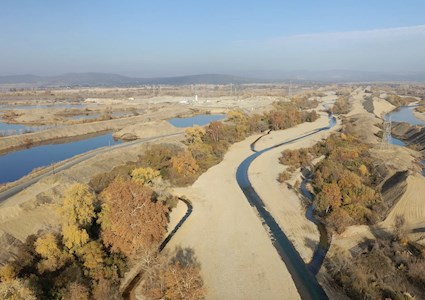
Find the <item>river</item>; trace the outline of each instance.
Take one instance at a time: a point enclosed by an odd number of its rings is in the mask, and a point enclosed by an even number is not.
[[[425,121],[419,119],[414,115],[413,110],[416,106],[401,106],[401,107],[387,114],[385,117],[386,120],[390,120],[394,122],[405,122],[411,124],[409,125],[414,125],[425,126]],[[406,143],[398,139],[391,136],[389,142],[391,144],[399,146],[406,146]],[[425,160],[422,161],[423,169],[422,173],[425,177]]]
[[[114,140],[111,133],[105,134],[77,141],[67,143],[38,146],[6,154],[0,156],[0,183],[12,182],[28,174],[33,170],[37,168],[53,165],[53,164],[80,154],[102,147],[116,144],[122,142]]]
[[[326,254],[323,248],[317,247],[313,256],[311,264],[306,265],[297,251],[286,235],[282,230],[274,218],[266,208],[262,200],[251,185],[248,174],[248,170],[252,162],[259,156],[271,150],[284,145],[289,144],[315,134],[322,131],[328,130],[336,124],[336,119],[330,116],[329,126],[318,129],[305,135],[279,144],[254,153],[245,159],[237,168],[236,177],[238,184],[251,206],[255,207],[264,225],[267,226],[273,244],[281,258],[284,262],[293,280],[302,299],[327,299],[326,294],[315,277],[317,265],[321,265]]]

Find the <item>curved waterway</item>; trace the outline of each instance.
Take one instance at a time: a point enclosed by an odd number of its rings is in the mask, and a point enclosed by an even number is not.
[[[336,117],[330,117],[329,126],[320,128],[302,136],[296,138],[265,149],[257,152],[246,158],[239,166],[236,173],[237,182],[251,206],[255,208],[258,212],[263,224],[269,228],[268,232],[271,237],[272,243],[289,271],[300,295],[302,299],[314,300],[317,299],[328,299],[327,295],[316,279],[314,270],[305,263],[293,245],[270,213],[265,207],[264,202],[256,192],[252,186],[248,174],[248,170],[252,162],[261,155],[271,150],[284,145],[290,144],[322,131],[328,130],[336,124]],[[314,254],[311,265],[316,265],[314,261],[321,258],[322,262],[325,254],[321,249],[317,249]]]
[[[54,167],[53,164],[70,158],[76,155],[82,154],[88,151],[102,147],[121,143],[121,141],[114,140],[111,133],[105,134],[67,143],[38,146],[27,149],[9,153],[0,156],[0,183],[12,182],[28,174],[34,169],[42,167],[50,166]]]

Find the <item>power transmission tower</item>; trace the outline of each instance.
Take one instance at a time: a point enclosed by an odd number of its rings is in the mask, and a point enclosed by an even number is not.
[[[290,83],[288,87],[288,95],[290,99],[292,95],[292,81],[290,81]]]
[[[387,149],[389,144],[390,144],[391,138],[391,130],[392,124],[391,117],[388,117],[388,118],[384,120],[383,130],[382,147],[383,149]]]

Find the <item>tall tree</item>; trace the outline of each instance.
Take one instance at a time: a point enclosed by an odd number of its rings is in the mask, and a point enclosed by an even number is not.
[[[60,210],[63,217],[62,233],[65,246],[69,248],[71,252],[78,249],[88,242],[89,238],[87,231],[87,227],[91,225],[93,219],[96,215],[94,207],[95,195],[89,190],[88,186],[78,183],[69,187],[66,191],[63,198],[63,204]]]
[[[138,249],[142,247],[150,247],[157,244],[161,240],[165,233],[167,224],[167,217],[168,207],[162,202],[152,200],[153,194],[152,189],[149,187],[131,180],[116,179],[102,193],[103,202],[99,220],[101,224],[103,241],[106,245],[110,245],[113,251],[120,251],[128,256],[134,253]]]

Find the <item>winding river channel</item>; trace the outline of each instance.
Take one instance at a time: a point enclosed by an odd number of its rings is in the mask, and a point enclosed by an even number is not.
[[[293,245],[270,213],[266,208],[263,201],[256,192],[251,183],[248,174],[248,170],[252,162],[261,155],[273,149],[292,143],[323,131],[328,130],[336,124],[336,118],[331,116],[328,126],[317,129],[309,133],[291,140],[286,141],[260,151],[256,152],[245,159],[239,166],[236,173],[236,177],[238,184],[251,206],[257,210],[262,222],[267,228],[273,244],[281,258],[284,262],[293,279],[299,293],[302,299],[329,299],[315,277],[316,269],[318,270],[327,252],[320,247],[315,250],[311,264],[307,265],[303,260]],[[253,146],[250,148],[255,151]]]

